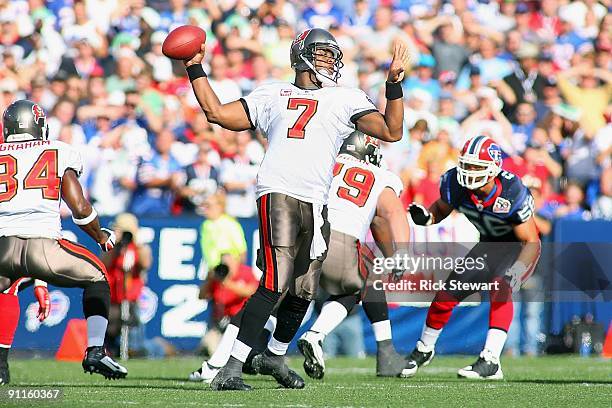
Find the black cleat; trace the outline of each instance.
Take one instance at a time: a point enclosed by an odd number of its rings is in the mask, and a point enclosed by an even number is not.
[[[415,348],[407,359],[408,361],[405,367],[401,372],[400,376],[406,378],[414,376],[419,368],[427,366],[432,360],[435,354],[433,347],[430,348],[426,347],[419,339]]]
[[[9,348],[0,348],[0,385],[5,385],[10,383],[10,375],[8,362],[8,358]]]
[[[117,363],[110,357],[106,353],[103,346],[94,346],[87,349],[85,357],[82,362],[82,366],[85,372],[89,372],[90,374],[97,373],[102,375],[107,379],[114,379],[125,378],[127,375],[127,369]]]
[[[266,375],[271,375],[279,384],[285,388],[296,389],[301,389],[305,387],[305,381],[295,372],[287,367],[284,356],[269,355],[266,351],[263,353],[258,355],[253,358],[253,365],[259,374]]]
[[[253,375],[257,375],[258,373],[256,369],[253,365],[252,363],[254,358],[258,353],[253,350],[252,349],[242,367],[242,373],[244,374]]]
[[[5,385],[10,383],[10,374],[8,364],[5,366],[0,366],[0,385]]]
[[[476,379],[499,380],[503,380],[503,374],[499,360],[491,355],[491,353],[486,350],[484,350],[474,364],[464,367],[458,371],[458,377],[461,378]]]
[[[388,344],[379,344],[377,349],[376,366],[376,375],[379,377],[395,377],[400,376],[407,365],[407,361],[404,357],[397,353],[390,341]]]
[[[321,334],[310,331],[308,331],[296,342],[299,350],[304,357],[303,367],[307,375],[312,378],[319,380],[324,377],[325,369],[325,364],[322,346],[324,337]]]
[[[250,391],[252,387],[244,383],[244,380],[240,376],[233,373],[228,370],[226,366],[220,370],[212,381],[210,385],[211,389],[217,391]]]

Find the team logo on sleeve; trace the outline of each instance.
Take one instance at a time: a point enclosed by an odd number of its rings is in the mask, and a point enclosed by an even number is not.
[[[34,104],[33,106],[32,104],[32,112],[34,116],[34,122],[39,125],[39,120],[41,119],[46,120],[46,116],[43,110],[38,104]],[[41,124],[44,125],[44,122]]]
[[[495,213],[509,213],[511,208],[511,204],[510,201],[501,197],[498,197],[495,201],[492,210]]]

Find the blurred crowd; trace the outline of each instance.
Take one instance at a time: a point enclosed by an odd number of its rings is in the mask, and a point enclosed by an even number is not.
[[[382,147],[387,166],[402,177],[406,187],[402,199],[429,204],[437,198],[439,176],[454,164],[463,143],[470,135],[485,134],[497,141],[504,151],[504,167],[522,177],[535,195],[541,231],[550,230],[550,223],[559,218],[612,218],[612,137],[611,72],[612,20],[609,0],[553,0],[531,1],[499,0],[169,0],[0,0],[0,110],[16,99],[28,98],[40,104],[49,114],[50,137],[77,146],[86,162],[82,182],[100,214],[114,216],[127,210],[137,215],[204,214],[211,195],[223,191],[227,214],[236,218],[255,215],[255,178],[266,147],[265,138],[254,132],[229,132],[207,122],[194,97],[181,62],[167,60],[160,47],[170,29],[186,24],[198,25],[207,31],[206,72],[222,103],[236,100],[264,82],[293,79],[288,50],[295,34],[308,27],[325,27],[336,37],[344,53],[341,85],[361,88],[384,110],[384,83],[394,41],[406,41],[413,50],[412,67],[403,82],[405,107],[405,135],[402,141]]]

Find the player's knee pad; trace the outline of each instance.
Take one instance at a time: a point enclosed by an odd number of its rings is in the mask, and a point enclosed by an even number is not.
[[[108,319],[108,317],[110,306],[110,288],[108,283],[105,279],[104,281],[91,282],[84,288],[83,295],[83,311],[86,318],[91,316],[98,315]]]

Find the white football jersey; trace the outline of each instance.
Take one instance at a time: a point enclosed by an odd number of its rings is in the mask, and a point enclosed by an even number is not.
[[[328,219],[332,229],[352,236],[364,242],[376,210],[379,196],[385,188],[390,187],[399,197],[404,185],[397,175],[389,171],[346,155],[339,155],[334,171],[334,175],[330,191],[330,196],[328,206]]]
[[[60,216],[61,180],[66,169],[74,169],[79,176],[82,171],[82,160],[80,154],[71,146],[62,142],[37,140],[0,144],[0,236],[13,236],[59,238],[61,230]]]
[[[343,87],[328,87],[312,90],[306,90],[285,82],[262,84],[242,100],[254,130],[258,127],[268,139],[268,147],[257,176],[257,197],[273,192],[283,193],[303,201],[320,204],[327,203],[329,189],[333,175],[333,167],[339,150],[343,142],[355,129],[355,122],[365,114],[376,111],[376,108],[362,90]]]

